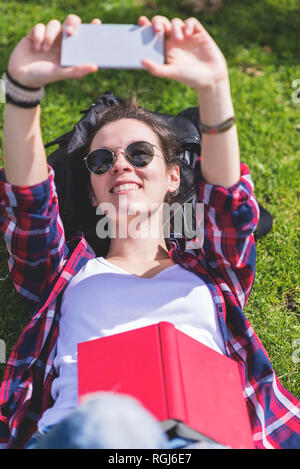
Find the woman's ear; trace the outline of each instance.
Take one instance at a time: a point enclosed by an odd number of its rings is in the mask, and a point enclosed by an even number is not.
[[[178,165],[176,165],[169,169],[169,189],[168,191],[172,193],[179,189],[180,183],[180,170]]]

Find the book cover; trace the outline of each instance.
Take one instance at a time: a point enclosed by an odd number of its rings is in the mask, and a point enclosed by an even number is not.
[[[253,448],[252,434],[237,363],[229,357],[222,355],[175,328],[173,324],[166,322],[156,324],[85,342],[78,344],[78,384],[79,402],[89,393],[107,391],[128,394],[138,399],[163,425],[166,430],[180,423],[181,435],[183,427],[195,434],[204,435],[212,440],[234,449],[245,448]]]

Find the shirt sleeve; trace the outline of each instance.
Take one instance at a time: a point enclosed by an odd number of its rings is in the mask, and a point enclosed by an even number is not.
[[[63,225],[59,216],[58,201],[54,180],[54,171],[48,164],[48,179],[38,184],[31,186],[13,186],[6,181],[4,169],[0,169],[0,226],[8,254],[8,264],[13,284],[18,292],[31,307],[36,306],[48,284],[63,262],[67,254]]]
[[[199,169],[196,174],[197,201],[203,204],[203,216],[204,220],[202,224],[203,236],[203,243],[199,255],[205,260],[207,267],[218,282],[225,295],[234,294],[241,308],[245,306],[254,282],[256,262],[256,249],[254,237],[254,231],[257,225],[259,216],[259,208],[253,192],[253,184],[249,170],[245,164],[241,163],[241,174],[239,182],[231,187],[227,188],[212,185],[205,182]]]

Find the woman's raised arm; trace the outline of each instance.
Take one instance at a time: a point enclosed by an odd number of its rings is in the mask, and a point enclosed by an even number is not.
[[[61,40],[63,27],[68,34],[73,34],[81,23],[81,19],[75,15],[69,15],[63,25],[57,20],[52,20],[46,25],[40,23],[34,26],[31,30],[18,44],[11,55],[8,65],[8,75],[7,82],[10,87],[13,80],[26,87],[35,88],[40,88],[49,83],[68,78],[80,78],[99,69],[95,64],[87,64],[71,67],[60,67]],[[6,180],[11,184],[16,185],[29,186],[37,184],[47,179],[48,175],[46,157],[40,127],[40,106],[29,108],[21,107],[8,102],[5,107],[4,122],[4,165]],[[100,23],[100,19],[94,19],[91,23]]]
[[[155,76],[172,79],[180,82],[195,89],[199,99],[200,113],[200,122],[208,127],[218,127],[229,120],[228,125],[233,124],[227,131],[219,133],[209,133],[202,129],[202,149],[201,168],[203,177],[208,183],[228,188],[238,182],[240,178],[240,164],[238,140],[236,127],[234,123],[234,112],[231,97],[227,66],[224,56],[215,42],[196,18],[189,18],[184,21],[178,18],[170,20],[161,16],[155,16],[151,22],[145,17],[139,17],[139,25],[152,24],[154,31],[165,31],[165,53],[166,63],[162,65],[148,59],[143,60],[144,66]]]

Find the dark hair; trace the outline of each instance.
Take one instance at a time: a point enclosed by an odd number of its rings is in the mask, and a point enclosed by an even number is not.
[[[138,105],[134,97],[124,101],[117,105],[112,106],[99,115],[92,133],[90,134],[88,142],[88,150],[89,152],[93,140],[98,131],[107,124],[122,119],[133,119],[138,120],[149,126],[159,138],[161,146],[167,167],[170,168],[178,164],[176,157],[182,150],[182,148],[175,131],[172,126],[165,121],[161,116],[143,108]]]

